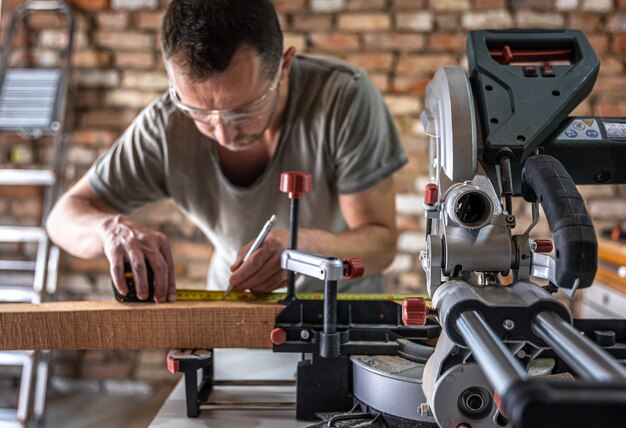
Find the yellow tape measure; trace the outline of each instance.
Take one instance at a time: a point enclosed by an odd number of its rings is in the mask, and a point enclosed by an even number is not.
[[[424,298],[426,301],[430,301],[430,296],[423,294],[382,294],[338,293],[338,300],[382,300],[401,301],[407,298]],[[224,291],[184,289],[177,289],[177,300],[182,301],[222,301]],[[287,295],[286,293],[262,293],[240,292],[232,292],[227,296],[225,300],[230,301],[279,301],[285,299]],[[324,297],[323,293],[303,292],[305,293],[296,293],[297,299],[308,300],[323,300]]]

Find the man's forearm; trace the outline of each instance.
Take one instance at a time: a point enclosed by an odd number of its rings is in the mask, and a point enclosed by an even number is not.
[[[50,214],[46,226],[48,233],[53,242],[72,255],[83,258],[93,258],[103,255],[103,242],[101,232],[104,225],[108,222],[113,221],[119,214],[106,207],[98,206],[88,199],[78,196],[66,195],[59,201]]]
[[[360,227],[337,233],[314,229],[300,229],[298,237],[298,248],[305,251],[327,256],[340,258],[351,257],[363,257],[365,268],[365,274],[369,275],[381,272],[393,261],[396,253],[396,231],[382,225],[365,225]]]

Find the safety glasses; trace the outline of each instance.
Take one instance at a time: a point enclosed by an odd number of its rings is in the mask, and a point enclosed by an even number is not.
[[[261,96],[255,100],[245,105],[239,107],[227,109],[201,109],[189,106],[181,101],[173,85],[170,82],[169,89],[169,95],[176,107],[193,120],[208,124],[214,126],[220,123],[231,126],[240,126],[262,118],[273,105],[270,101],[278,87],[283,63],[283,59],[281,58],[277,71],[267,91]]]

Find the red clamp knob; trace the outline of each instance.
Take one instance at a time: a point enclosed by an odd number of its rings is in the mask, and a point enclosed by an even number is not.
[[[424,200],[425,204],[429,206],[433,206],[437,203],[438,199],[438,186],[434,183],[430,183],[426,185],[425,189]]]
[[[424,326],[429,313],[429,310],[424,299],[422,298],[408,298],[404,300],[402,307],[402,320],[404,325],[409,326]]]
[[[364,263],[362,258],[346,258],[342,260],[343,266],[343,275],[344,279],[354,279],[359,278],[364,275],[365,268]]]
[[[303,193],[307,193],[312,191],[312,177],[310,173],[289,171],[281,173],[280,186],[280,192],[287,193],[290,199],[300,199]]]
[[[287,337],[287,335],[286,331],[281,328],[276,328],[271,331],[270,338],[272,343],[277,346],[282,344],[286,341]]]
[[[551,240],[547,239],[539,239],[535,240],[536,247],[535,252],[542,253],[549,253],[553,251],[553,244]]]

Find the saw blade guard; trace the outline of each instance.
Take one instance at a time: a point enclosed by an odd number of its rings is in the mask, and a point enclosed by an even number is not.
[[[451,67],[447,66],[439,69],[427,87],[425,99],[425,109],[420,116],[426,133],[430,138],[430,177],[437,183],[442,195],[451,184],[472,179],[476,175],[477,161],[477,138],[476,121],[471,88],[464,71],[461,67]]]

